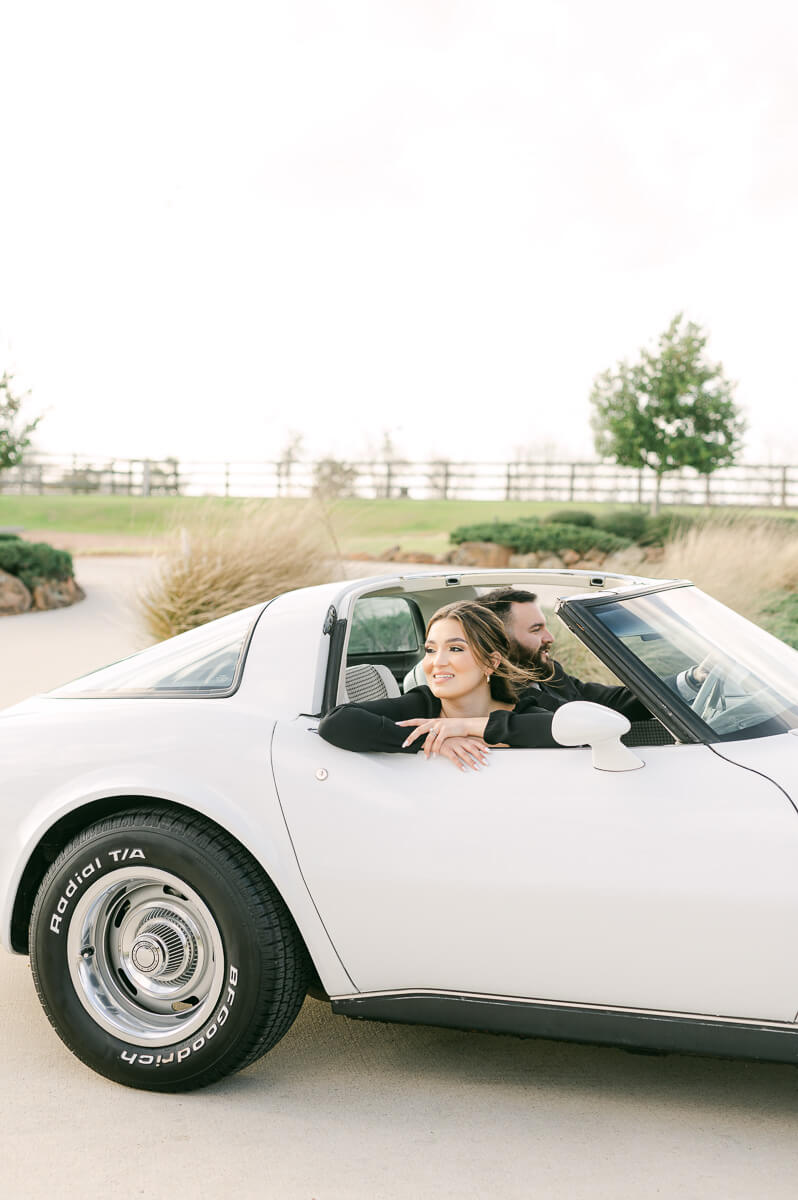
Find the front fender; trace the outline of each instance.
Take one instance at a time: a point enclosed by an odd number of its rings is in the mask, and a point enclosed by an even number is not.
[[[44,730],[40,721],[16,721],[14,753],[10,764],[4,764],[2,809],[0,817],[0,941],[11,951],[11,925],[20,883],[39,846],[58,822],[99,802],[124,797],[162,801],[197,812],[226,830],[252,854],[280,891],[304,939],[325,988],[331,993],[352,988],[305,887],[277,798],[271,765],[271,745],[274,722],[244,705],[221,701],[86,701],[51,700],[56,707]],[[93,742],[88,753],[84,745],[88,729]],[[29,768],[38,756],[35,773]]]

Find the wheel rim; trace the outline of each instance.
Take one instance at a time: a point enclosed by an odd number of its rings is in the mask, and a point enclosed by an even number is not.
[[[182,880],[166,871],[146,867],[120,868],[103,877],[82,893],[70,924],[67,945],[70,975],[78,998],[97,1024],[115,1036],[138,1045],[163,1046],[188,1038],[208,1019],[221,994],[224,980],[224,955],[221,937],[214,916],[199,895]]]

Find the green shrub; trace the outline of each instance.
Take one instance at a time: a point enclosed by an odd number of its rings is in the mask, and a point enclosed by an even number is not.
[[[73,576],[72,556],[66,551],[57,550],[45,543],[30,543],[20,539],[3,539],[0,543],[0,569],[18,577],[30,589],[45,579],[64,580]]]
[[[641,546],[660,546],[682,534],[696,524],[696,517],[683,514],[667,513],[661,513],[656,516],[647,518],[644,532],[636,539]]]
[[[565,510],[555,510],[544,518],[547,523],[564,524],[573,526],[588,527],[592,527],[596,525],[596,517],[594,513],[583,510]]]
[[[5,532],[0,529],[0,541],[5,540],[19,540],[19,535],[15,533],[11,532]]]
[[[455,544],[474,541],[490,541],[507,547],[517,553],[544,552],[557,553],[561,550],[572,549],[581,555],[592,549],[608,553],[625,548],[630,544],[628,540],[603,531],[588,527],[563,524],[500,523],[494,522],[489,524],[462,526],[451,532],[450,538]]]
[[[612,533],[617,536],[627,538],[634,542],[638,542],[645,532],[648,517],[645,511],[640,509],[622,509],[600,516],[596,522],[597,528]]]
[[[501,544],[510,544],[500,539],[506,535],[506,531],[512,530],[525,531],[530,527],[530,523],[517,522],[511,523],[502,523],[498,521],[487,523],[482,523],[460,526],[451,531],[449,536],[451,543],[458,544],[467,541],[495,541]]]

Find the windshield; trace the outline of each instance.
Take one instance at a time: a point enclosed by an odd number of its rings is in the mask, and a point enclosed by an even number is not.
[[[716,740],[766,736],[798,727],[798,652],[692,586],[677,588],[593,607],[592,614],[650,670],[689,705],[693,712],[711,728]]]

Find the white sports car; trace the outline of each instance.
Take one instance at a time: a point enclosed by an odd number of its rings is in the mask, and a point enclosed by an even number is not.
[[[6,949],[31,956],[34,977],[46,1014],[68,1047],[94,1070],[127,1085],[171,1092],[205,1085],[256,1060],[287,1031],[309,989],[345,1016],[786,1061],[798,1061],[798,958],[791,951],[798,905],[798,654],[687,583],[564,571],[468,571],[342,582],[293,592],[202,627],[0,713],[0,929]],[[318,737],[319,717],[337,703],[397,694],[422,655],[425,620],[443,603],[474,597],[503,583],[530,589],[645,703],[653,718],[633,728],[619,713],[578,702],[558,709],[553,728],[562,749],[510,749],[493,752],[489,769],[464,775],[443,758],[345,752]],[[673,684],[679,672],[701,661],[712,666],[691,704]]]

